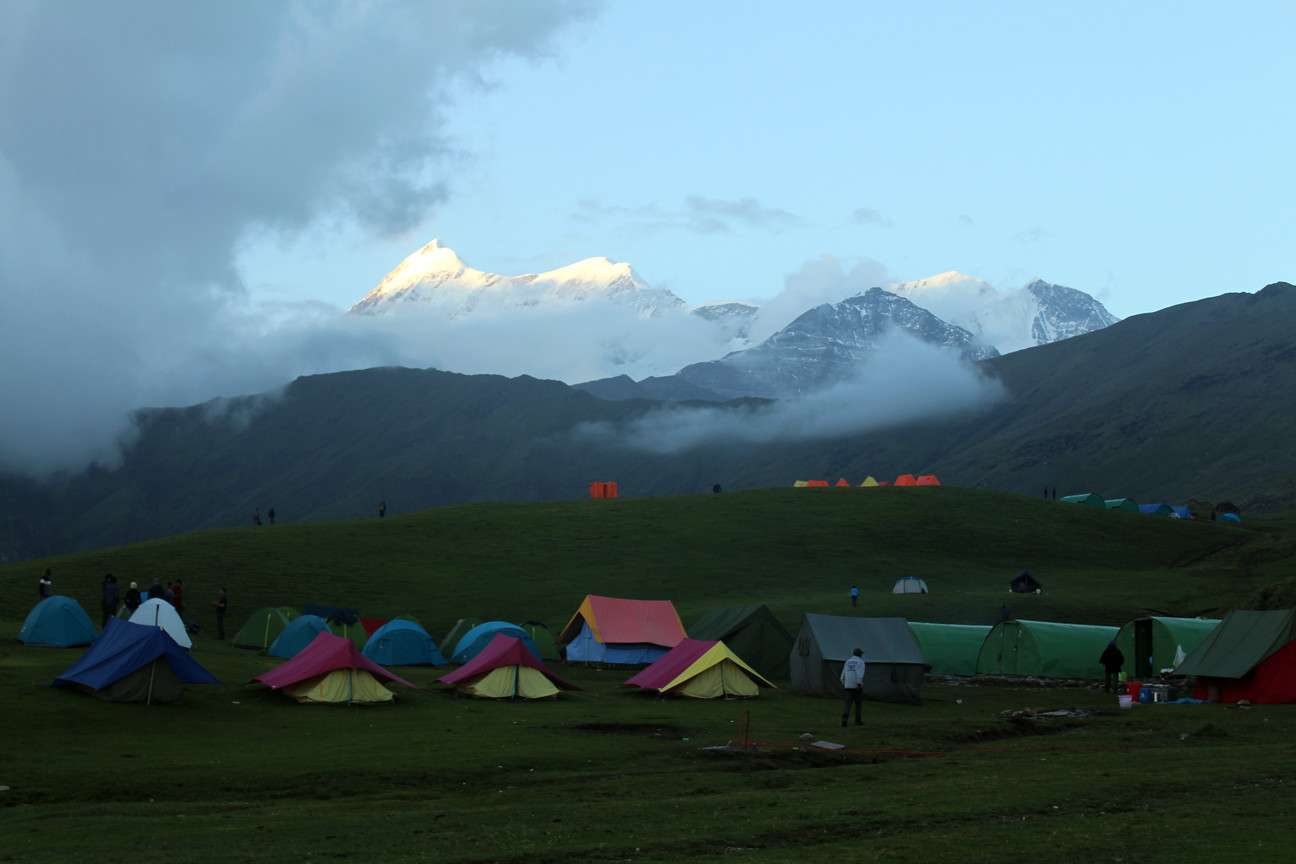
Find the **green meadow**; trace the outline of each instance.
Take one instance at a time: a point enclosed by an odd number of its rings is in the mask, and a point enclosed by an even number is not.
[[[1230,610],[1296,604],[1296,513],[1288,511],[1229,525],[1102,511],[997,492],[949,488],[875,489],[776,489],[679,497],[456,506],[378,519],[224,529],[0,568],[0,718],[0,861],[326,861],[445,862],[886,861],[1179,861],[1288,860],[1293,839],[1296,711],[1292,706],[1139,705],[1125,711],[1098,688],[1017,682],[929,681],[922,705],[866,704],[865,726],[842,729],[836,701],[795,696],[786,685],[745,702],[662,699],[618,686],[631,672],[554,665],[583,691],[533,703],[464,699],[435,681],[446,669],[397,667],[419,690],[398,686],[395,706],[302,706],[247,681],[281,661],[216,641],[209,602],[224,585],[231,597],[230,636],[258,606],[356,605],[366,617],[415,616],[438,641],[463,616],[564,626],[586,594],[673,600],[686,627],[713,605],[765,602],[794,633],[803,613],[905,617],[915,621],[993,624],[1006,604],[1014,617],[1119,625],[1138,615],[1221,616]],[[44,567],[52,567],[55,592],[75,596],[97,622],[99,580],[110,571],[122,582],[183,579],[189,618],[205,626],[192,651],[226,686],[190,686],[182,705],[112,704],[49,683],[84,650],[23,647],[15,638]],[[1026,568],[1044,584],[1043,595],[1009,595],[1007,581]],[[893,581],[908,574],[928,580],[928,595],[891,595]],[[848,606],[850,585],[861,588],[860,608]],[[831,752],[812,746],[817,739],[845,745]]]

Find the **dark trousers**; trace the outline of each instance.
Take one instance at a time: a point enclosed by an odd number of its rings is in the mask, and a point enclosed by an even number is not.
[[[1106,670],[1105,673],[1105,692],[1113,692],[1118,681],[1119,672],[1110,670]]]
[[[862,724],[862,712],[863,692],[862,688],[854,688],[844,689],[844,700],[842,712],[843,725],[848,718],[853,703],[856,724]]]
[[[216,617],[217,633],[218,640],[222,640],[225,638],[224,619],[224,612],[218,612]]]

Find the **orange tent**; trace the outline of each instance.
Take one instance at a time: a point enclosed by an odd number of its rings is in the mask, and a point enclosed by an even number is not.
[[[843,478],[839,479],[835,485],[839,487],[848,487],[852,485]]]
[[[916,485],[923,486],[937,486],[941,485],[935,475],[919,475],[916,480]]]
[[[905,474],[897,477],[893,485],[898,487],[901,486],[914,486],[918,484],[913,474]]]

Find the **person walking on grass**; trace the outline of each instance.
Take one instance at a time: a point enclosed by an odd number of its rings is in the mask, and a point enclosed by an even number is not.
[[[841,676],[841,681],[844,693],[844,699],[841,722],[842,727],[848,726],[848,718],[853,703],[856,726],[862,725],[863,682],[865,674],[866,665],[860,648],[855,648],[852,656],[845,662]]]
[[[857,586],[852,586],[849,593],[850,601],[852,607],[858,607],[858,602],[859,590]]]
[[[1114,692],[1115,685],[1125,661],[1123,654],[1117,646],[1115,641],[1110,641],[1100,657],[1099,662],[1104,668],[1105,677],[1104,686],[1104,691],[1109,693]]]

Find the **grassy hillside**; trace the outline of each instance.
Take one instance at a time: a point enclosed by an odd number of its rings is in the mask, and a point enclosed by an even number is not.
[[[15,614],[26,614],[40,571],[52,565],[57,589],[94,610],[103,573],[113,572],[121,583],[182,578],[195,612],[224,585],[232,597],[232,620],[261,606],[315,603],[358,606],[367,617],[414,614],[437,636],[461,617],[546,621],[554,629],[564,624],[587,593],[673,600],[687,624],[712,605],[765,602],[793,629],[804,611],[849,613],[845,599],[852,584],[859,584],[865,601],[856,614],[893,615],[949,623],[994,623],[1006,602],[1016,617],[1119,624],[1139,614],[1214,615],[1244,603],[1282,575],[1276,562],[1266,561],[1276,541],[1263,520],[1230,526],[1102,511],[1003,493],[942,487],[869,489],[833,487],[650,498],[466,505],[372,519],[212,530],[152,542],[0,568],[4,596],[17,599]],[[1024,568],[1033,572],[1047,588],[1043,596],[1008,595],[1006,582]],[[932,593],[920,596],[891,596],[893,581],[907,574],[927,579]]]
[[[775,690],[749,702],[661,699],[620,689],[621,673],[568,667],[558,670],[585,689],[555,701],[515,703],[456,698],[434,682],[444,670],[406,666],[395,671],[426,689],[400,689],[397,705],[366,708],[299,705],[247,681],[280,661],[211,639],[207,602],[221,584],[230,588],[234,627],[257,605],[357,604],[365,615],[415,614],[438,639],[460,615],[564,624],[586,593],[672,599],[688,624],[713,603],[766,602],[792,627],[803,611],[990,623],[1006,601],[1017,616],[1115,625],[1143,612],[1216,613],[1288,590],[1296,513],[1227,526],[1093,510],[1010,494],[947,488],[861,490],[829,488],[642,499],[461,506],[378,519],[208,531],[132,546],[0,568],[0,684],[6,745],[0,758],[0,848],[9,862],[385,861],[389,862],[824,861],[946,862],[1032,860],[1051,853],[1072,860],[1276,860],[1290,837],[1296,722],[1291,706],[1144,706],[1120,712],[1112,697],[1087,689],[927,684],[923,706],[868,704],[863,729],[837,727],[838,703]],[[192,654],[229,685],[190,687],[183,706],[104,704],[74,689],[45,688],[82,650],[22,647],[14,638],[45,566],[52,566],[56,591],[74,595],[96,618],[98,582],[108,570],[127,580],[184,578],[193,618],[209,625]],[[1025,566],[1047,586],[1043,596],[1008,595],[1006,581]],[[895,577],[913,574],[928,579],[933,594],[889,595]],[[714,750],[737,738],[745,720],[759,749]],[[834,753],[808,747],[801,734],[846,745]],[[846,606],[852,582],[864,592],[860,610]]]

